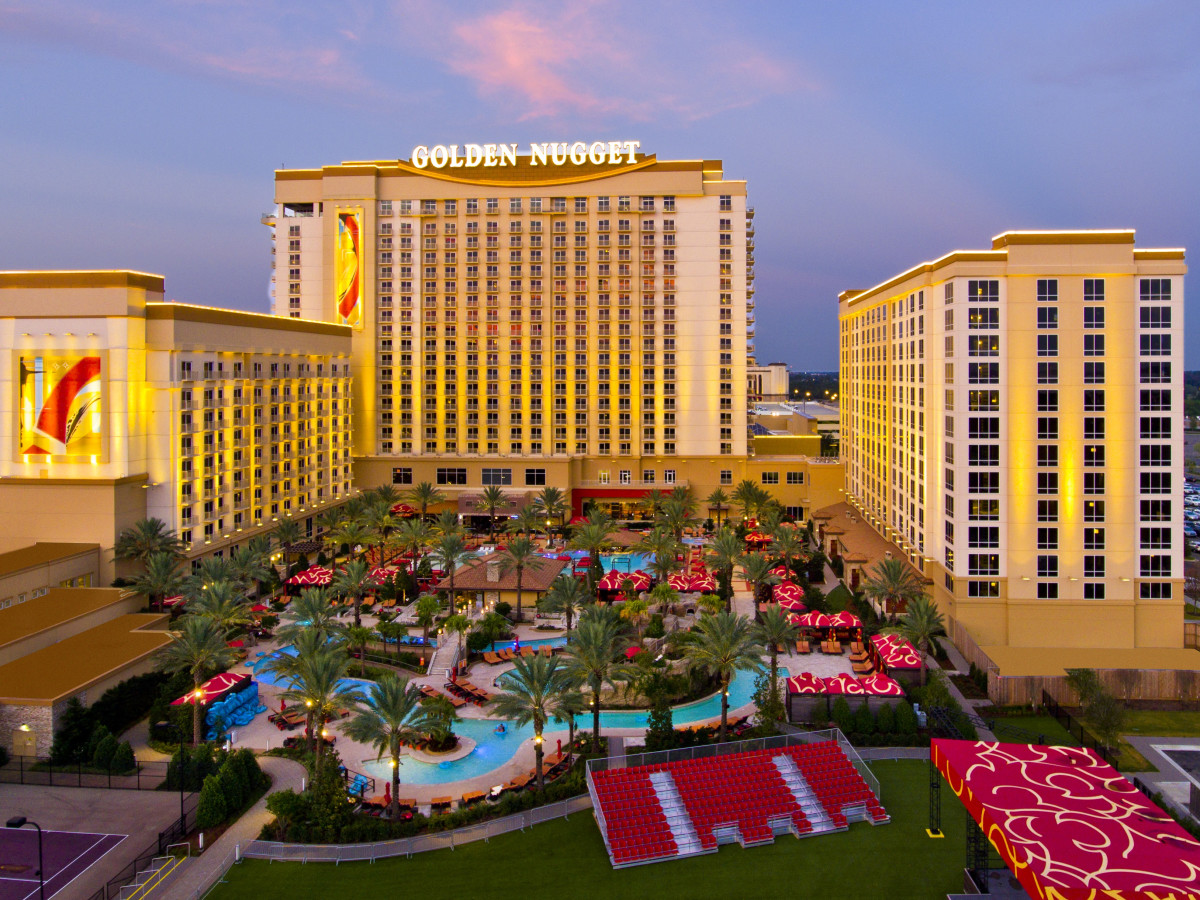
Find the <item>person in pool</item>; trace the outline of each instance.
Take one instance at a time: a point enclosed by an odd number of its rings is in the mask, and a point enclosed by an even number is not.
[[[499,723],[494,730],[496,734],[506,734],[506,727],[504,723]]]

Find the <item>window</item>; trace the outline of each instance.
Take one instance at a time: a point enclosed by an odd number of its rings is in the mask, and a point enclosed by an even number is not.
[[[977,472],[973,471],[968,473],[968,491],[972,493],[999,493],[999,472]]]
[[[1140,518],[1145,521],[1171,521],[1171,501],[1167,500],[1140,500]]]
[[[968,518],[971,520],[999,520],[999,500],[993,499],[970,499],[968,503]],[[947,514],[952,514],[949,509]]]
[[[968,395],[968,409],[974,411],[997,412],[999,407],[999,390],[971,390]],[[953,408],[952,403],[947,405],[948,410]]]
[[[973,548],[999,548],[999,528],[994,526],[973,526],[968,529],[968,538],[969,546]]]
[[[1083,521],[1088,522],[1101,522],[1105,521],[1105,501],[1101,500],[1095,501],[1085,501],[1083,505]]]
[[[1103,440],[1105,437],[1105,421],[1104,417],[1085,417],[1083,421],[1083,435],[1085,440]]]
[[[1037,282],[1037,302],[1057,302],[1058,298],[1058,284],[1057,279],[1039,279]]]
[[[968,280],[968,292],[970,300],[978,302],[999,302],[999,280]]]
[[[775,485],[779,484],[779,472],[769,472],[765,471],[761,473],[761,483],[765,485]]]
[[[1140,381],[1143,383],[1171,383],[1171,364],[1168,362],[1140,362]]]
[[[733,475],[732,470],[720,470],[719,477],[719,483],[722,485],[732,485],[733,481]]]
[[[972,580],[967,583],[968,597],[985,598],[992,598],[999,597],[999,585],[998,581],[978,581]]]
[[[970,356],[999,356],[999,337],[996,335],[971,335],[968,339],[968,351]]]
[[[1038,362],[1037,367],[1039,384],[1058,384],[1058,362]]]
[[[1171,493],[1172,487],[1171,473],[1159,472],[1141,472],[1140,477],[1140,493],[1163,494]]]
[[[486,467],[482,469],[481,483],[485,486],[506,486],[512,484],[512,472],[511,468],[490,468]]]
[[[1140,555],[1140,577],[1171,577],[1171,555]]]
[[[1085,472],[1083,478],[1083,491],[1084,495],[1102,495],[1105,491],[1105,473],[1101,472]]]
[[[973,384],[999,384],[999,363],[970,363],[968,366],[968,383]]]
[[[392,484],[400,484],[409,485],[413,484],[413,475],[411,467],[394,467],[392,470]]]
[[[1140,462],[1142,466],[1167,467],[1171,465],[1172,454],[1170,445],[1146,445],[1140,447]]]
[[[1037,472],[1037,490],[1038,494],[1054,494],[1058,493],[1058,472]]]
[[[436,483],[439,485],[465,485],[467,482],[467,472],[465,468],[447,467],[438,467],[436,470]]]
[[[1039,527],[1037,530],[1038,549],[1054,550],[1058,549],[1058,527]]]
[[[804,484],[804,471],[788,471],[786,474],[786,483],[790,485],[800,485]]]
[[[1057,440],[1059,435],[1058,417],[1038,417],[1037,422],[1037,438],[1040,440]]]
[[[1040,357],[1050,357],[1058,355],[1058,334],[1039,334],[1037,337],[1037,355]]]
[[[1037,577],[1042,578],[1054,578],[1058,577],[1058,557],[1054,555],[1039,555],[1037,558]]]
[[[1084,446],[1084,466],[1089,467],[1103,467],[1105,464],[1105,445],[1101,444],[1088,444]]]
[[[999,328],[999,308],[971,307],[968,310],[968,328],[974,330],[987,330]]]
[[[1164,582],[1148,582],[1140,584],[1140,597],[1143,599],[1171,599],[1172,595],[1172,584]]]
[[[1000,438],[999,417],[971,417],[968,421],[968,432],[971,439],[985,440],[990,439],[995,440]]]
[[[1105,391],[1101,389],[1097,390],[1084,390],[1084,411],[1105,411]]]
[[[1039,500],[1037,503],[1037,520],[1040,522],[1057,522],[1059,517],[1057,500]]]
[[[1089,550],[1101,550],[1105,549],[1105,528],[1084,528],[1084,549]]]
[[[1084,362],[1084,376],[1083,380],[1085,384],[1101,384],[1105,383],[1105,364],[1102,362]]]
[[[1040,329],[1053,329],[1058,327],[1058,307],[1041,307],[1037,308],[1037,327]]]
[[[1171,354],[1171,334],[1148,333],[1139,336],[1140,356],[1166,356]]]
[[[665,484],[672,485],[676,483],[676,470],[672,469],[665,469],[663,473],[663,483]]]
[[[1055,582],[1039,582],[1037,585],[1037,599],[1058,599],[1059,593],[1059,585]]]
[[[1139,294],[1141,302],[1169,301],[1171,297],[1171,281],[1167,279],[1142,279],[1139,286]]]
[[[999,554],[968,554],[968,575],[999,575]]]
[[[1105,585],[1101,582],[1085,582],[1083,585],[1083,595],[1084,599],[1095,600],[1105,599]]]
[[[1167,411],[1171,409],[1171,390],[1142,390],[1140,393],[1140,411]]]
[[[1105,352],[1105,334],[1084,334],[1083,351],[1083,356],[1103,356]]]
[[[969,466],[984,467],[992,467],[999,466],[999,445],[991,444],[971,444],[968,448],[969,457],[968,462]]]
[[[1057,467],[1059,463],[1058,445],[1039,445],[1037,448],[1037,465],[1040,467]]]
[[[1103,279],[1084,279],[1084,303],[1096,303],[1103,302],[1105,298],[1105,283]]]
[[[1037,407],[1038,411],[1053,412],[1058,412],[1058,390],[1039,390],[1037,393]]]
[[[1140,528],[1140,539],[1141,549],[1164,549],[1169,550],[1171,547],[1171,528]]]
[[[1140,323],[1141,328],[1171,328],[1171,307],[1151,306],[1139,309]]]
[[[1105,318],[1104,307],[1094,306],[1085,306],[1083,311],[1084,313],[1084,329],[1099,329],[1104,327],[1105,323]]]
[[[1171,435],[1171,421],[1169,417],[1149,417],[1143,416],[1140,420],[1140,436],[1144,439],[1169,439]]]

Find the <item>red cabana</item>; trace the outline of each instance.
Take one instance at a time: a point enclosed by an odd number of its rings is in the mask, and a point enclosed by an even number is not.
[[[615,570],[611,570],[604,575],[597,584],[597,590],[615,592],[621,590],[622,585],[628,576],[627,573],[619,572]]]
[[[770,570],[770,574],[789,581],[792,577],[792,573],[783,565],[778,565]]]
[[[898,682],[883,673],[875,673],[858,679],[866,694],[878,696],[904,696],[904,692]]]
[[[771,537],[760,532],[752,531],[747,534],[744,539],[747,544],[764,544],[769,543],[772,539]]]
[[[790,694],[819,694],[825,692],[824,680],[811,672],[805,672],[787,679],[787,686]]]
[[[668,576],[667,582],[670,587],[680,592],[686,592],[690,590],[691,579],[686,575],[682,573],[674,573]]]
[[[650,575],[644,571],[640,569],[628,574],[628,579],[632,581],[636,591],[641,591],[648,590],[651,584],[652,579]]]
[[[416,514],[419,511],[407,503],[397,503],[392,506],[390,512],[394,515],[399,515],[403,517],[409,517]]]
[[[874,635],[871,640],[881,659],[888,668],[903,668],[908,669],[921,668],[922,663],[919,655],[913,646],[909,642],[898,635],[892,634]]]
[[[834,694],[861,695],[865,694],[864,686],[854,677],[846,673],[841,673],[824,679],[825,693]]]
[[[288,580],[288,584],[304,586],[322,586],[329,585],[333,579],[333,571],[322,566],[314,565],[308,569],[293,576]]]
[[[790,600],[797,601],[801,600],[804,595],[803,589],[796,584],[788,582],[779,584],[773,586],[773,596],[776,601]]]
[[[181,595],[172,595],[174,596],[167,597],[162,600],[162,605],[164,608],[168,608],[184,603],[184,597]]]
[[[862,628],[862,621],[855,615],[847,611],[843,610],[833,616],[831,622],[832,627],[843,628]]]
[[[701,574],[692,578],[689,585],[689,590],[693,592],[710,593],[715,591],[717,587],[715,579],[710,574]]]
[[[817,611],[813,611],[799,617],[799,624],[803,627],[819,629],[827,628],[831,627],[832,620],[829,616]]]
[[[176,706],[196,702],[198,693],[200,702],[204,704],[211,704],[222,699],[229,693],[240,689],[248,685],[252,679],[249,674],[238,675],[231,673],[222,673],[208,680],[196,691],[190,691],[181,697],[172,702],[171,706]]]
[[[783,609],[795,613],[804,613],[808,608],[801,602],[795,599],[785,599],[779,601],[779,606]]]

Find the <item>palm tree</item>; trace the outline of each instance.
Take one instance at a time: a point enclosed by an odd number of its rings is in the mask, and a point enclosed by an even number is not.
[[[649,601],[642,599],[629,599],[623,604],[620,613],[621,617],[632,624],[639,640],[642,632],[642,627],[649,617]]]
[[[462,537],[456,533],[443,535],[436,543],[431,554],[436,565],[446,573],[449,585],[449,592],[452,605],[455,598],[455,574],[458,567],[471,559],[475,558],[474,554],[467,550]]]
[[[366,647],[374,633],[372,629],[357,625],[346,628],[343,633],[345,642],[352,654],[357,650],[360,662],[360,677],[365,677],[365,657]]]
[[[452,510],[443,510],[436,518],[431,529],[435,535],[440,536],[463,533],[463,526],[456,512]]]
[[[274,537],[284,554],[285,567],[291,564],[294,545],[300,542],[304,534],[298,521],[289,517],[285,517],[278,522],[274,530]]]
[[[789,654],[799,634],[799,628],[790,621],[789,614],[777,605],[770,605],[761,615],[756,627],[757,638],[767,649],[770,656],[770,673],[772,692],[778,692],[778,658],[779,646],[783,646]]]
[[[925,684],[927,667],[925,658],[935,636],[945,634],[944,619],[934,600],[922,594],[909,600],[905,612],[900,621],[900,633],[917,647],[921,660],[921,685]]]
[[[357,559],[352,559],[335,576],[331,584],[331,589],[335,595],[353,600],[354,622],[355,627],[361,626],[361,603],[364,596],[375,587],[375,583],[370,574],[370,566],[365,560]]]
[[[510,520],[507,530],[511,533],[531,537],[537,532],[544,528],[544,521],[533,504],[528,504],[518,510],[514,518]]]
[[[549,564],[547,560],[539,554],[532,540],[525,537],[518,537],[510,542],[501,553],[499,560],[499,572],[504,575],[511,571],[516,572],[516,593],[517,597],[516,620],[519,623],[522,619],[523,576],[527,568],[540,570]]]
[[[591,604],[594,600],[580,579],[575,578],[565,571],[557,577],[551,585],[541,604],[543,610],[549,612],[560,612],[566,616],[567,632],[571,631],[573,619]]]
[[[706,562],[722,576],[723,587],[728,593],[725,598],[727,604],[732,590],[732,580],[734,568],[740,562],[744,547],[743,543],[732,529],[727,526],[719,531],[709,546],[709,551],[706,557]]]
[[[716,488],[706,499],[710,509],[716,512],[715,523],[715,527],[718,531],[721,526],[721,513],[727,509],[730,499],[728,494],[722,488]]]
[[[760,601],[760,589],[768,585],[779,583],[780,577],[771,573],[772,561],[762,553],[754,552],[742,557],[740,563],[743,577],[750,587],[755,605]]]
[[[437,597],[430,595],[423,595],[417,601],[415,609],[415,617],[417,621],[423,628],[423,642],[428,645],[430,628],[440,611],[441,607]]]
[[[370,491],[370,495],[375,503],[389,510],[403,499],[400,493],[392,484],[382,484],[374,488]]]
[[[269,564],[270,554],[269,547],[264,554],[262,543],[257,544],[253,541],[244,546],[236,549],[230,555],[230,567],[235,578],[245,586],[254,585],[256,596],[261,595],[263,584],[271,578]]]
[[[342,730],[351,739],[376,749],[380,756],[388,754],[391,770],[391,801],[388,812],[393,821],[399,816],[399,763],[401,747],[406,744],[415,744],[429,730],[428,716],[422,705],[423,695],[415,685],[408,685],[395,674],[389,673],[368,686],[366,697],[358,705],[358,713],[343,726]]]
[[[743,479],[734,490],[731,499],[741,510],[744,518],[752,517],[766,496],[762,488],[749,479]]]
[[[683,484],[676,484],[667,495],[667,499],[682,504],[685,510],[690,514],[694,515],[698,507],[697,502],[692,489],[689,485]]]
[[[323,539],[327,538],[329,533],[337,529],[346,518],[344,506],[339,506],[322,511],[317,517],[316,521],[318,534]]]
[[[515,660],[513,668],[504,680],[505,691],[495,696],[492,702],[492,710],[497,714],[511,720],[519,727],[532,722],[534,730],[535,764],[538,791],[544,789],[543,758],[543,731],[548,721],[579,705],[579,698],[568,670],[557,657],[548,658],[539,654],[531,657],[522,657]]]
[[[225,636],[220,626],[210,619],[189,615],[179,621],[179,630],[171,632],[173,641],[159,650],[156,656],[157,668],[167,672],[187,672],[192,678],[195,692],[192,697],[193,717],[193,744],[199,744],[201,737],[201,717],[200,688],[206,679],[228,668],[234,662],[234,651],[227,646]]]
[[[495,517],[497,511],[506,507],[510,503],[509,498],[500,487],[493,485],[484,487],[477,507],[487,513],[489,522],[489,544],[495,541]]]
[[[377,494],[372,496],[373,500],[364,511],[360,521],[375,539],[374,545],[377,549],[376,565],[383,566],[386,562],[384,554],[387,541],[397,526],[398,521],[391,513],[391,504],[384,500],[380,500]]]
[[[415,518],[401,520],[395,533],[397,539],[403,550],[411,554],[411,560],[410,571],[416,573],[416,559],[422,547],[426,546],[432,539],[433,535],[428,523],[421,519]]]
[[[599,555],[608,545],[610,536],[613,530],[610,524],[611,520],[606,518],[591,520],[577,527],[570,541],[570,547],[588,552],[590,559],[588,571],[589,589],[594,591],[597,583],[603,576],[603,568]]]
[[[243,589],[246,585],[239,578],[236,570],[231,560],[221,557],[208,557],[201,560],[184,579],[184,592],[189,599],[200,596],[214,584],[229,583]]]
[[[557,520],[560,527],[568,509],[566,499],[562,490],[553,486],[546,486],[534,496],[533,504],[539,513],[547,519]]]
[[[880,611],[894,620],[900,606],[924,595],[924,586],[921,579],[902,561],[894,559],[885,559],[876,564],[868,579],[863,585],[863,590],[867,598],[878,603]]]
[[[134,580],[134,588],[146,598],[150,608],[162,611],[164,598],[180,593],[183,583],[183,577],[180,571],[178,557],[169,552],[159,551],[152,554],[145,559],[145,571]]]
[[[320,733],[325,722],[336,715],[340,709],[353,707],[359,698],[355,688],[345,684],[349,660],[344,651],[339,647],[328,647],[320,651],[297,655],[290,686],[282,695],[286,700],[303,703],[309,713],[308,733],[310,740],[316,740],[316,759],[319,767],[324,742]]]
[[[227,581],[219,581],[210,584],[200,593],[188,600],[187,609],[189,616],[201,617],[213,621],[227,637],[236,630],[249,624],[252,619],[248,604],[240,585]]]
[[[369,545],[373,536],[370,528],[357,519],[348,519],[340,524],[338,528],[330,533],[329,538],[335,545],[335,556],[342,545],[346,545],[350,559],[359,558],[355,548]]]
[[[774,536],[778,531],[784,515],[783,508],[775,498],[768,497],[760,504],[757,515],[758,521],[758,530],[767,535]]]
[[[685,501],[672,497],[668,497],[662,502],[658,518],[658,522],[673,535],[676,541],[682,541],[683,530],[695,521],[694,513],[688,509]]]
[[[578,626],[569,638],[567,646],[569,670],[577,682],[589,684],[593,714],[593,750],[599,753],[600,729],[601,692],[605,684],[612,686],[616,681],[623,680],[625,671],[617,662],[617,658],[627,644],[622,623],[612,609],[606,606],[592,606],[582,615]]]
[[[753,671],[762,669],[762,645],[758,642],[754,627],[747,618],[723,611],[714,615],[702,617],[692,632],[678,632],[678,639],[687,646],[693,663],[706,669],[719,678],[721,697],[721,721],[718,740],[725,741],[728,716],[728,687],[736,671]]]
[[[681,540],[667,527],[663,526],[646,533],[634,548],[651,556],[647,565],[659,581],[665,581],[679,566],[676,558],[682,548]]]
[[[431,483],[426,481],[418,483],[409,491],[408,496],[413,505],[417,507],[422,521],[426,519],[428,508],[445,501],[445,494]]]
[[[277,628],[275,633],[281,645],[294,643],[300,633],[311,632],[319,634],[323,641],[340,633],[344,627],[337,619],[338,611],[332,604],[326,589],[321,587],[309,587],[303,589],[297,599],[289,606],[290,621]]]
[[[727,608],[727,604],[716,594],[706,593],[700,595],[697,599],[697,604],[701,612],[701,616],[708,615],[713,615]]]
[[[154,553],[167,553],[177,557],[182,555],[183,547],[182,541],[172,532],[164,522],[156,518],[148,518],[139,520],[121,532],[114,544],[114,555],[116,560],[134,560],[145,563]]]
[[[476,632],[484,636],[494,652],[496,642],[504,638],[510,632],[511,624],[507,618],[494,612],[489,612],[482,616],[476,625]]]
[[[768,549],[773,556],[781,560],[789,575],[793,574],[792,565],[792,560],[804,557],[807,543],[796,528],[782,527],[776,530],[773,540]]]

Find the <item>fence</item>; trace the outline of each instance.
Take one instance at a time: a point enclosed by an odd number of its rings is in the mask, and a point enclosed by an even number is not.
[[[443,849],[453,849],[457,846],[529,828],[533,826],[592,808],[590,796],[582,795],[567,800],[538,807],[507,817],[491,820],[453,830],[379,842],[345,845],[299,844],[253,841],[240,853],[243,858],[265,859],[272,862],[340,862],[367,861],[403,856]]]
[[[1083,725],[1068,712],[1052,697],[1043,691],[1042,702],[1048,712],[1074,737],[1079,740],[1082,746],[1094,750],[1101,759],[1116,768],[1117,764],[1116,755],[1084,729]]]
[[[122,890],[132,882],[158,858],[163,856],[173,849],[180,846],[179,842],[184,841],[187,831],[186,822],[193,819],[200,795],[193,793],[186,797],[182,820],[175,820],[169,828],[160,833],[155,841],[142,851],[101,888],[88,898],[88,900],[110,900],[123,896]]]
[[[1195,648],[1200,647],[1200,623],[1194,622],[1184,622],[1184,648]]]
[[[14,756],[0,770],[0,783],[31,785],[142,790],[156,790],[167,777],[168,760],[140,762],[134,774],[120,774],[95,770],[82,764],[51,766],[49,757]]]

